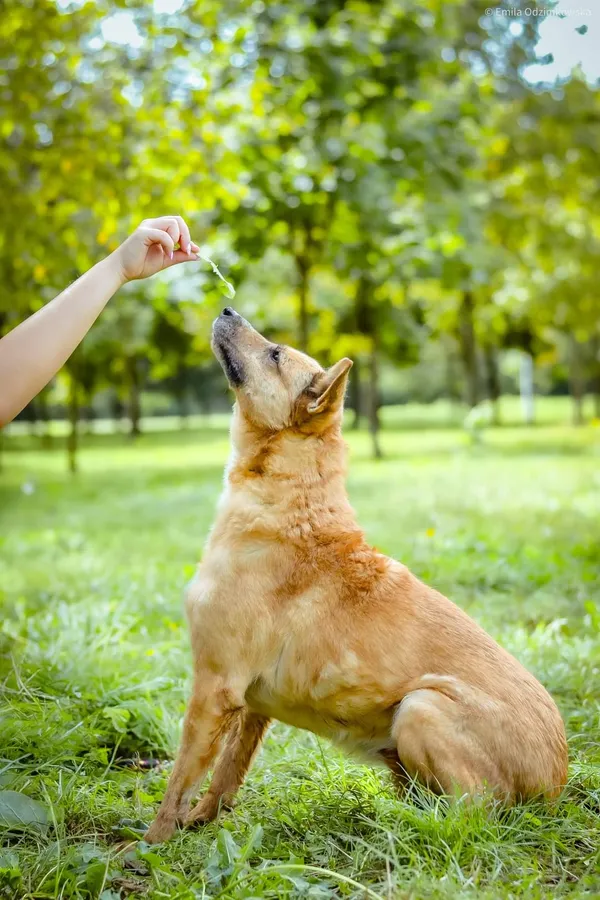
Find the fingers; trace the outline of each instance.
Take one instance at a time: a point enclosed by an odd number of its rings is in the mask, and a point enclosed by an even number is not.
[[[175,242],[170,234],[165,230],[159,228],[147,227],[142,227],[140,230],[144,237],[144,241],[148,247],[152,244],[160,244],[166,256],[172,260],[174,257],[174,252]]]
[[[181,216],[176,216],[175,218],[178,224],[180,234],[179,241],[181,250],[189,254],[191,247],[191,240],[189,228]]]
[[[175,250],[172,258],[167,258],[165,268],[181,263],[199,259],[199,252],[192,249],[189,254],[184,252],[181,250]],[[191,243],[191,247],[196,246]]]
[[[179,243],[181,250],[185,253],[189,253],[191,248],[191,241],[189,228],[183,218],[177,215],[165,216],[152,219],[147,219],[142,222],[143,227],[158,229],[165,231],[173,238],[174,243]]]

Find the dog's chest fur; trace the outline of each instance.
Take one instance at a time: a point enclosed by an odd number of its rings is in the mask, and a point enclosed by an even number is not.
[[[240,679],[249,682],[243,698],[248,707],[266,716],[329,738],[348,752],[373,761],[379,751],[392,746],[390,728],[398,696],[392,684],[382,685],[382,673],[352,642],[347,620],[343,623],[335,592],[335,582],[316,580],[293,597],[282,598],[281,581],[290,565],[284,551],[245,542],[243,549],[210,551],[187,592],[188,613],[195,648],[201,643],[205,651],[230,670],[240,669]]]

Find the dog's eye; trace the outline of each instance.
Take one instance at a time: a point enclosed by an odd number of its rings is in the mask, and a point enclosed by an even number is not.
[[[277,364],[279,363],[281,355],[281,349],[278,347],[274,347],[270,352],[270,356],[271,360]]]

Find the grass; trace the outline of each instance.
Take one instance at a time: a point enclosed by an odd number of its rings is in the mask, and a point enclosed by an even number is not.
[[[385,461],[370,462],[368,435],[351,432],[351,497],[372,543],[398,558],[467,609],[544,682],[556,697],[567,723],[571,751],[570,782],[557,804],[532,803],[514,809],[456,806],[422,792],[414,801],[397,799],[384,772],[359,766],[316,737],[276,724],[241,793],[237,810],[200,831],[179,833],[168,845],[150,848],[134,840],[152,817],[164,789],[169,766],[140,772],[127,761],[137,756],[171,760],[176,747],[189,679],[190,657],[180,598],[212,520],[228,444],[221,416],[209,427],[148,433],[133,446],[116,434],[87,438],[78,477],[66,476],[63,450],[43,451],[18,429],[5,441],[4,470],[0,475],[0,597],[2,604],[0,675],[0,898],[231,898],[254,897],[488,898],[595,897],[600,894],[600,429],[569,427],[545,405],[540,427],[488,429],[481,445],[472,446],[461,429],[449,428],[440,413],[389,411],[383,438]],[[6,801],[25,797],[38,802],[21,810],[21,825],[6,821]]]

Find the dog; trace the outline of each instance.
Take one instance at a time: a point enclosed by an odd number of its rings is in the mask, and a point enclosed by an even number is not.
[[[417,579],[405,566],[370,547],[356,521],[345,490],[345,448],[341,432],[344,395],[351,360],[344,358],[326,370],[300,351],[268,341],[229,306],[213,323],[212,347],[236,396],[231,432],[232,449],[216,519],[201,563],[185,594],[194,663],[194,678],[179,751],[158,815],[144,838],[151,843],[169,839],[178,824],[206,823],[231,805],[273,718],[325,737],[365,761],[387,765],[401,789],[416,780],[436,792],[454,796],[490,795],[510,803],[540,795],[555,797],[566,782],[568,757],[565,730],[558,708],[541,683],[450,600]],[[196,787],[216,760],[212,781],[203,798],[190,809]]]

